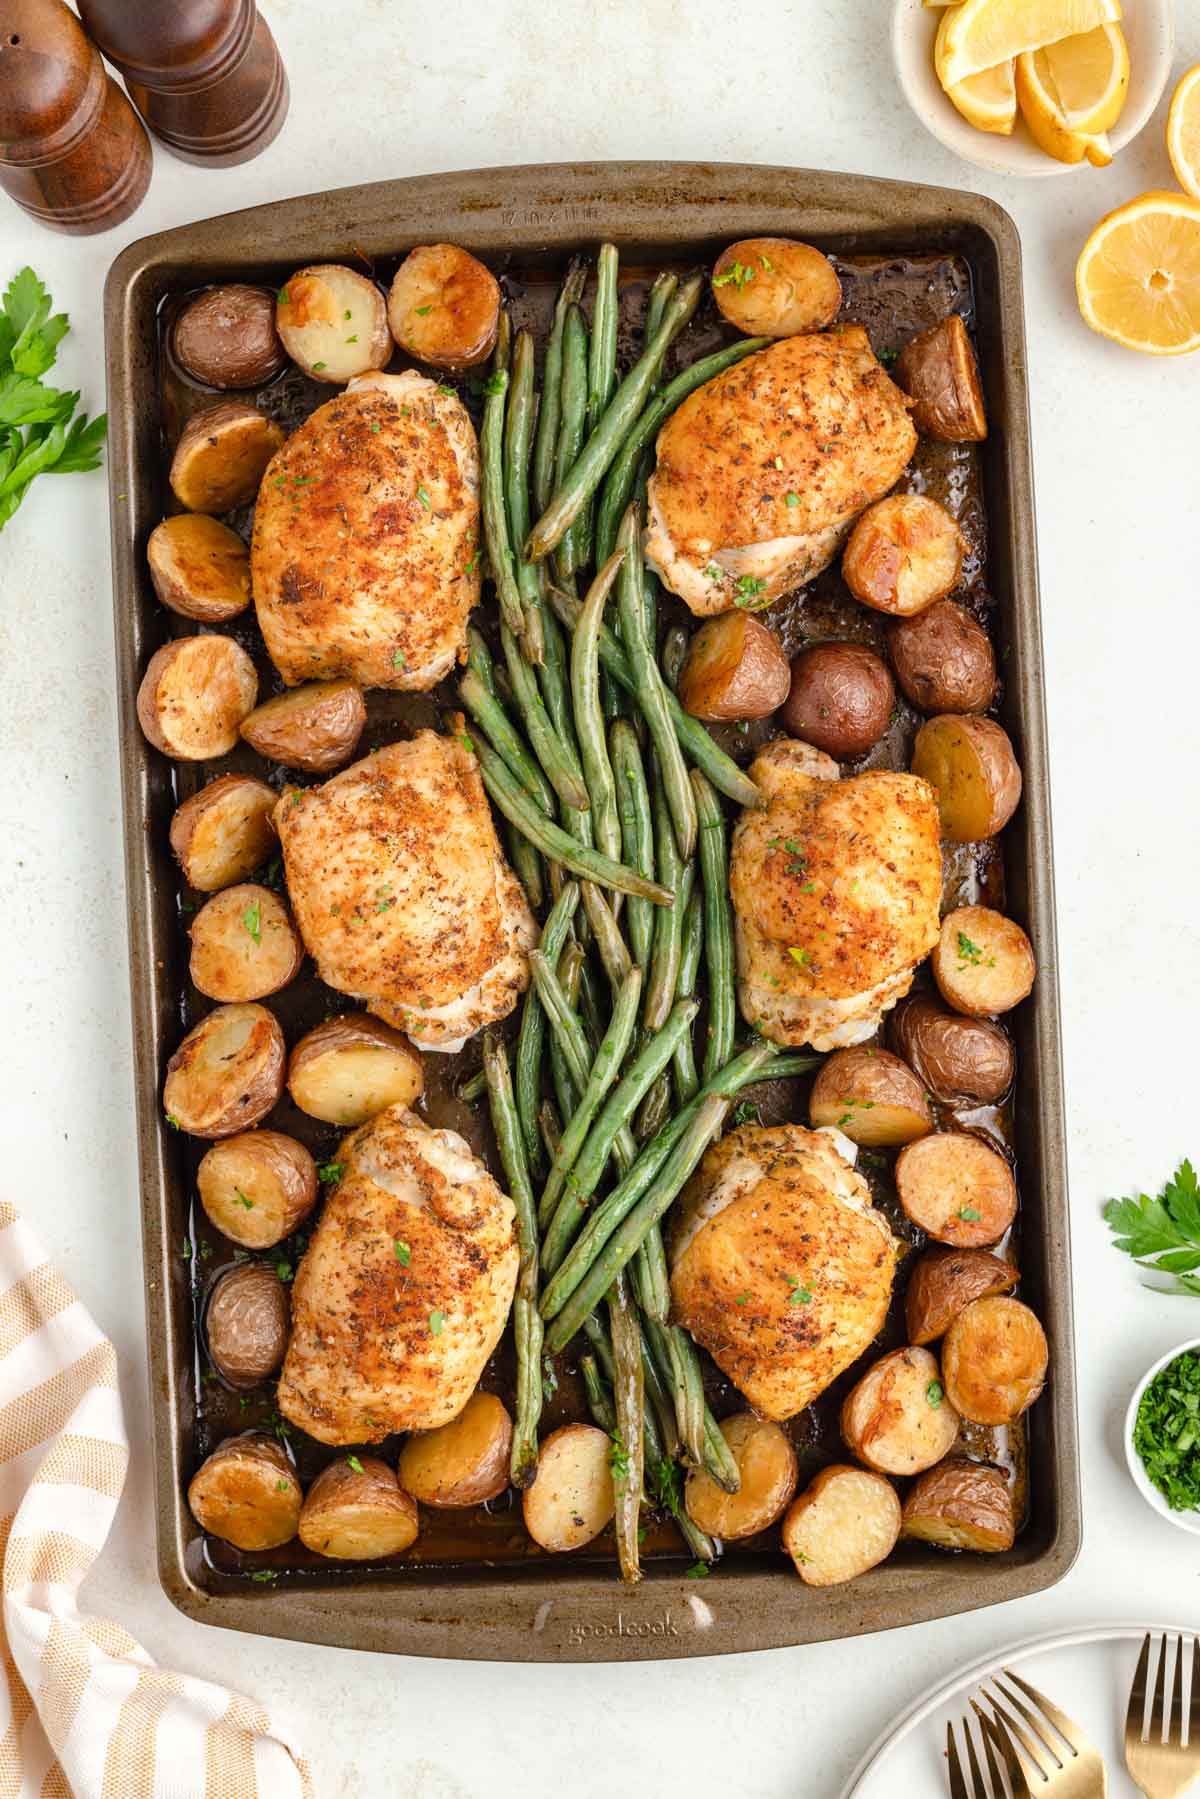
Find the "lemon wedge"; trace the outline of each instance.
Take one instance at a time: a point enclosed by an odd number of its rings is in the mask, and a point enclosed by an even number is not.
[[[1168,155],[1175,175],[1181,186],[1190,196],[1200,199],[1200,63],[1185,73],[1176,87],[1169,110],[1166,135]]]
[[[1112,160],[1105,132],[1117,121],[1124,104],[1129,82],[1129,56],[1120,25],[1106,24],[1085,33],[1016,57],[1016,93],[1022,115],[1039,147],[1065,164],[1087,160],[1100,167]]]
[[[938,77],[945,89],[1027,52],[1034,51],[1061,40],[1089,32],[1099,25],[1119,22],[1121,14],[1120,0],[963,0],[949,12],[945,34],[935,55]]]
[[[1076,289],[1082,316],[1093,329],[1130,348],[1157,355],[1181,354],[1200,348],[1200,200],[1172,192],[1150,191],[1105,216],[1087,238],[1076,268]]]

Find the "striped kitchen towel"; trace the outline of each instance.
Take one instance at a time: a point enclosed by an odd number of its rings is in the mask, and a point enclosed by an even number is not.
[[[79,1613],[76,1602],[79,1586],[105,1543],[123,1488],[128,1456],[114,1349],[55,1270],[14,1208],[0,1201],[0,1551],[3,1567],[4,1683],[0,1700],[0,1799],[313,1799],[308,1765],[260,1705],[211,1683],[160,1669],[122,1625]]]

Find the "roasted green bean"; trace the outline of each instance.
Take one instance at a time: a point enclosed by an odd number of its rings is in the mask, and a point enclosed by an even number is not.
[[[557,299],[546,351],[541,398],[535,441],[532,478],[533,499],[540,515],[549,503],[554,491],[558,437],[561,418],[561,382],[565,320],[570,307],[580,301],[586,281],[586,267],[582,260],[575,260],[569,266]]]
[[[516,582],[525,618],[521,641],[530,662],[541,664],[544,654],[544,626],[540,569],[525,559],[521,551],[528,534],[530,514],[528,479],[536,400],[533,338],[527,330],[517,333],[512,358],[504,437],[504,480],[510,543],[514,549]]]
[[[525,998],[517,1041],[514,1082],[516,1103],[522,1127],[523,1138],[530,1167],[540,1173],[542,1166],[539,1121],[542,1058],[545,1035],[545,1015],[535,987],[531,986]],[[579,888],[576,882],[567,882],[553,905],[542,929],[540,948],[552,966],[556,964],[566,939],[579,899]]]
[[[709,1018],[703,1068],[706,1079],[727,1062],[732,1052],[736,1022],[736,1001],[734,984],[732,907],[729,896],[729,878],[724,815],[718,798],[704,775],[693,769],[691,776],[700,827],[700,860],[703,879],[705,912],[704,946],[708,981]]]
[[[616,1508],[615,1527],[622,1578],[629,1585],[641,1580],[639,1560],[639,1523],[644,1473],[644,1435],[646,1422],[640,1328],[623,1277],[618,1277],[609,1293],[608,1300],[614,1367],[613,1391],[616,1415],[616,1430],[611,1461]]]
[[[685,916],[678,978],[676,992],[680,1001],[694,995],[703,946],[703,902],[699,892],[693,892]],[[695,1062],[693,1038],[690,1030],[680,1041],[673,1058],[673,1075],[676,1098],[679,1105],[685,1105],[693,1098],[699,1087],[699,1078]]]
[[[623,861],[648,879],[655,876],[653,824],[650,800],[637,733],[631,723],[624,719],[613,722],[609,735],[610,755],[616,783],[618,809],[621,825]],[[627,902],[627,926],[634,960],[645,969],[649,966],[654,926],[654,908],[642,899],[630,898]]]
[[[554,816],[555,793],[505,711],[503,706],[473,667],[469,667],[459,681],[458,693],[464,707],[483,730],[516,779],[547,816]]]
[[[621,830],[614,777],[609,759],[599,688],[598,634],[603,622],[605,604],[624,559],[620,552],[611,556],[590,584],[571,643],[571,687],[576,731],[592,817],[592,828],[596,847],[616,862],[621,858]]]
[[[641,969],[632,967],[615,1000],[611,1021],[594,1059],[574,1114],[564,1121],[563,1137],[543,1191],[539,1209],[544,1215],[557,1201],[567,1176],[585,1143],[590,1127],[608,1092],[616,1080],[633,1035],[643,979]]]
[[[514,1314],[517,1360],[516,1407],[510,1463],[510,1479],[517,1489],[530,1485],[536,1472],[538,1453],[538,1424],[542,1403],[541,1358],[544,1328],[537,1306],[538,1278],[538,1229],[535,1205],[506,1051],[499,1037],[490,1031],[484,1032],[484,1064],[492,1122],[507,1183],[507,1191],[514,1204],[520,1260]]]
[[[680,857],[686,861],[694,852],[696,836],[696,806],[678,737],[670,713],[667,690],[646,632],[643,568],[637,507],[628,508],[618,535],[618,548],[626,551],[617,582],[621,637],[634,681],[637,701],[653,741]]]
[[[587,809],[588,800],[587,791],[571,750],[563,742],[553,728],[543,701],[536,676],[520,649],[516,636],[505,624],[501,624],[501,641],[515,704],[523,722],[527,738],[544,773],[564,806],[582,811]]]
[[[564,331],[561,394],[561,414],[556,462],[558,484],[562,482],[562,472],[574,466],[587,436],[587,419],[589,337],[582,310],[576,305],[569,310]],[[568,529],[559,535],[553,548],[557,549],[556,566],[561,577],[570,576],[584,565],[587,531],[582,506],[573,513]],[[538,561],[545,552],[531,550],[532,539],[527,539],[522,551],[529,561]]]
[[[510,329],[507,312],[501,309],[493,369],[486,385],[483,418],[480,434],[481,506],[485,544],[502,617],[511,631],[519,636],[524,628],[524,611],[516,582],[514,553],[509,539],[504,490],[503,441],[507,389]]]
[[[594,430],[608,403],[616,382],[618,322],[618,286],[619,260],[617,246],[604,242],[597,253],[596,294],[593,308],[588,376],[587,424],[589,430]]]

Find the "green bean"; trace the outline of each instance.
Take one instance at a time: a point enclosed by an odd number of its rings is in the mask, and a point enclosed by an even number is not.
[[[498,755],[484,739],[476,738],[474,745],[485,786],[498,810],[512,823],[547,857],[561,863],[573,873],[606,887],[647,898],[660,905],[672,904],[672,896],[666,888],[645,880],[634,871],[579,843],[542,814],[515,781]]]
[[[598,849],[617,862],[621,854],[621,831],[613,772],[608,756],[599,689],[598,633],[603,621],[605,604],[625,557],[620,553],[612,555],[591,583],[573,636],[571,652],[571,686],[576,730],[592,816],[594,840]]]
[[[593,882],[584,882],[581,889],[585,911],[605,972],[614,991],[618,989],[628,974],[632,961],[614,913],[606,901],[600,889]]]
[[[634,1129],[638,1144],[644,1143],[654,1137],[665,1123],[670,1113],[671,1085],[669,1076],[664,1074],[659,1077],[648,1094],[638,1115]]]
[[[698,1363],[686,1354],[684,1332],[677,1326],[664,1329],[665,1348],[668,1358],[679,1431],[684,1448],[694,1465],[702,1465],[705,1444],[704,1421],[704,1394]]]
[[[696,837],[696,809],[688,774],[667,702],[668,693],[645,630],[642,556],[637,508],[632,506],[626,511],[618,538],[618,547],[627,552],[618,577],[618,605],[622,639],[636,687],[636,697],[655,746],[679,855],[686,861],[693,853]]]
[[[543,661],[538,670],[538,678],[546,708],[553,727],[562,743],[574,753],[574,725],[569,694],[569,666],[561,627],[553,612],[543,606]]]
[[[538,1274],[538,1231],[536,1211],[506,1051],[498,1035],[488,1030],[484,1036],[484,1064],[493,1128],[515,1213],[519,1253],[519,1269],[514,1318],[517,1362],[516,1411],[510,1460],[510,1482],[519,1489],[530,1485],[536,1472],[538,1452],[537,1428],[542,1406],[541,1357],[544,1328],[537,1306]]]
[[[574,1113],[590,1062],[590,1048],[576,1009],[578,1003],[580,980],[585,958],[581,945],[573,939],[564,946],[555,975],[558,986],[555,996],[555,1009],[546,1007],[551,1027],[549,1054],[552,1080],[561,1117],[565,1119]]]
[[[718,798],[703,775],[693,769],[691,776],[700,827],[700,858],[704,890],[705,918],[704,946],[708,980],[709,1020],[703,1068],[706,1079],[727,1062],[732,1052],[736,1022],[736,1004],[734,984],[732,907],[729,896],[729,878],[724,815]]]
[[[560,393],[564,326],[568,309],[580,300],[586,280],[586,268],[582,260],[575,260],[569,266],[557,299],[552,326],[547,345],[533,460],[533,498],[540,514],[549,502],[554,490],[558,437],[561,414]]]
[[[687,631],[683,627],[677,626],[669,630],[664,640],[661,652],[661,663],[665,679],[673,692],[677,690],[680,673],[687,651],[689,640]]]
[[[617,246],[605,242],[598,251],[596,277],[597,284],[592,319],[588,380],[587,422],[589,430],[594,429],[610,399],[616,380],[618,321],[618,284],[619,258]]]
[[[638,1533],[644,1473],[645,1409],[640,1330],[624,1279],[619,1276],[609,1293],[608,1300],[614,1367],[613,1387],[616,1417],[614,1452],[610,1457],[616,1505],[615,1522],[619,1561],[623,1580],[629,1585],[641,1580]]]
[[[490,650],[482,634],[473,625],[468,627],[467,636],[468,647],[467,666],[468,670],[473,673],[491,696],[497,698],[496,674]]]
[[[486,1071],[480,1069],[458,1087],[457,1092],[459,1100],[469,1105],[474,1105],[487,1091]]]
[[[616,1432],[616,1413],[612,1391],[601,1375],[595,1357],[589,1353],[579,1358],[579,1371],[584,1383],[586,1399],[594,1423],[610,1437]]]
[[[607,474],[598,509],[596,526],[597,555],[605,554],[604,546],[615,542],[619,522],[627,505],[634,496],[643,452],[647,451],[664,422],[692,392],[744,358],[766,347],[772,340],[765,338],[752,338],[742,340],[695,362],[671,381],[657,397],[652,398],[630,428]]]
[[[652,341],[661,323],[666,307],[678,289],[678,276],[663,270],[655,279],[649,292],[644,323],[643,338],[646,345]]]
[[[679,1451],[679,1437],[673,1402],[653,1356],[647,1334],[654,1323],[643,1318],[641,1322],[642,1353],[644,1389],[650,1400],[659,1433],[662,1439],[665,1460],[674,1461]]]
[[[512,631],[518,634],[524,629],[524,612],[516,581],[513,550],[509,538],[504,493],[503,460],[503,434],[508,384],[509,326],[507,314],[502,308],[492,373],[487,383],[480,439],[482,515],[486,549],[502,616]]]
[[[588,331],[582,312],[577,305],[568,311],[564,334],[561,391],[561,416],[556,460],[557,480],[560,486],[563,474],[573,466],[585,441],[587,429],[586,416],[588,389]],[[572,575],[583,565],[586,530],[568,529],[559,535],[553,548],[558,549],[557,566],[560,575]],[[527,538],[522,550],[527,560],[536,561],[546,552],[532,550],[532,540]],[[573,527],[580,518],[582,509],[577,509],[570,522]]]
[[[541,909],[545,898],[542,857],[532,844],[513,826],[506,821],[506,836],[508,844],[510,862],[524,892],[530,908],[535,912]]]
[[[634,367],[621,382],[581,452],[568,469],[558,463],[556,492],[532,532],[524,551],[530,560],[540,559],[556,548],[596,491],[654,385],[669,346],[694,313],[703,289],[703,277],[693,277],[681,286],[665,308],[659,328]]]
[[[536,404],[533,337],[527,330],[517,334],[513,351],[504,440],[504,482],[510,538],[516,549],[515,574],[524,614],[523,646],[531,663],[541,664],[544,654],[544,630],[540,572],[536,565],[525,560],[520,549],[528,534],[530,515],[528,484],[531,445]]]
[[[506,624],[501,624],[501,641],[515,704],[521,716],[529,742],[540,766],[564,806],[585,811],[588,803],[587,791],[573,757],[551,725],[533,670],[522,654],[515,635]]]
[[[616,785],[624,861],[646,878],[654,878],[653,825],[649,794],[636,730],[628,720],[614,721],[609,734],[609,747]],[[649,966],[654,924],[654,909],[643,899],[629,898],[627,908],[627,924],[634,960],[645,969]]]
[[[706,1405],[704,1419],[704,1442],[702,1454],[702,1465],[712,1478],[728,1492],[733,1493],[740,1489],[741,1477],[739,1466],[718,1423]],[[688,1340],[694,1356],[695,1351]]]
[[[651,1406],[643,1408],[644,1471],[651,1471],[665,1456],[664,1441],[660,1433],[660,1422],[651,1384],[656,1373],[647,1373],[647,1356],[639,1327],[638,1337],[643,1373],[643,1390],[651,1396]],[[611,1340],[603,1324],[600,1311],[596,1309],[585,1319],[582,1327],[590,1345],[594,1358],[610,1387],[616,1385],[616,1367]],[[674,1415],[670,1410],[670,1426],[674,1429]],[[648,1496],[643,1478],[643,1498]]]
[[[674,905],[659,910],[654,921],[654,941],[642,1021],[648,1031],[660,1028],[674,1003],[681,952],[683,927],[694,881],[694,869],[691,862],[681,862],[659,768],[656,763],[653,793],[657,872],[659,878],[675,895]]]
[[[552,1160],[557,1151],[558,1145],[561,1139],[561,1124],[558,1112],[553,1101],[547,1097],[541,1103],[538,1113],[538,1125],[547,1160]]]
[[[517,1041],[514,1082],[517,1107],[521,1122],[527,1158],[531,1167],[539,1171],[542,1165],[538,1124],[543,1046],[545,1037],[545,1015],[535,987],[531,986],[525,998]],[[572,881],[564,885],[551,910],[542,929],[539,947],[552,965],[557,963],[579,900],[579,886]]]
[[[611,1022],[597,1052],[575,1113],[565,1122],[562,1140],[543,1191],[539,1209],[544,1213],[557,1200],[567,1176],[582,1148],[594,1119],[617,1076],[633,1035],[642,985],[642,971],[635,967],[630,970],[615,1000]]]
[[[475,669],[469,667],[458,684],[458,693],[464,707],[483,730],[512,773],[543,813],[553,817],[555,809],[555,792],[509,719],[502,704],[486,686]]]
[[[694,995],[703,946],[703,902],[699,892],[693,892],[685,917],[678,978],[676,992],[680,1001]],[[674,1088],[678,1105],[684,1105],[693,1098],[700,1084],[696,1067],[692,1034],[688,1031],[680,1041],[673,1059]]]
[[[632,1264],[641,1308],[647,1317],[663,1322],[667,1320],[670,1309],[670,1283],[660,1223],[656,1220],[649,1227],[644,1238],[635,1252]]]

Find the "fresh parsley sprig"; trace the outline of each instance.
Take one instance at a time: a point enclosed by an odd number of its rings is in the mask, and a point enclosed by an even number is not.
[[[1114,1235],[1117,1247],[1134,1258],[1143,1269],[1171,1277],[1159,1291],[1186,1293],[1200,1298],[1200,1185],[1189,1160],[1184,1159],[1156,1198],[1143,1194],[1108,1201],[1103,1215]]]
[[[15,513],[33,480],[40,474],[80,472],[98,467],[106,430],[104,414],[89,422],[85,413],[75,416],[79,393],[62,391],[42,383],[41,377],[54,365],[57,346],[70,327],[66,313],[51,314],[51,297],[31,267],[25,267],[13,278],[0,301],[0,531]]]

